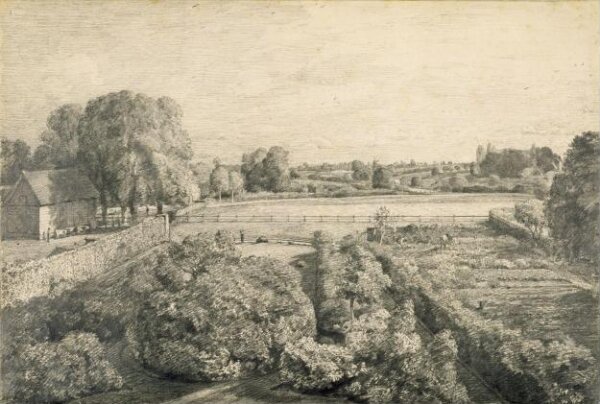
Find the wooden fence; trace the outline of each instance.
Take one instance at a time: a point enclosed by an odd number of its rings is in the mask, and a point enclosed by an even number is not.
[[[375,216],[347,215],[234,215],[208,214],[204,215],[192,214],[176,215],[177,222],[182,223],[210,223],[221,222],[225,223],[229,222],[252,223],[297,223],[308,222],[313,223],[317,222],[330,223],[375,223]],[[488,215],[434,215],[430,216],[424,215],[391,215],[388,220],[389,223],[450,223],[481,222],[488,219]]]

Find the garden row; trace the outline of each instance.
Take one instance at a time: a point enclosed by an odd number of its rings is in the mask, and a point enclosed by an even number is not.
[[[596,360],[588,349],[577,345],[571,339],[557,340],[539,340],[528,338],[519,331],[506,328],[501,322],[485,320],[472,310],[468,309],[448,291],[441,288],[412,262],[401,258],[396,258],[384,249],[377,251],[378,258],[392,278],[392,283],[399,293],[408,293],[413,299],[417,316],[433,331],[450,330],[455,338],[460,359],[475,370],[489,385],[496,389],[510,402],[527,403],[593,403],[597,394],[595,383],[597,379],[596,368]]]

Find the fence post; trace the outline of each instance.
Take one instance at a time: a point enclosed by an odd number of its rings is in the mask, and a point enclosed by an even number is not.
[[[306,216],[303,216],[303,222],[306,222]]]
[[[216,218],[216,222],[219,222],[220,218],[220,214],[217,214]]]
[[[454,225],[456,221],[455,216],[454,214],[452,217],[452,222]]]

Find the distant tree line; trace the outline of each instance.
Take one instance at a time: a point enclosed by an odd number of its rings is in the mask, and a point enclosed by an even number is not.
[[[480,145],[477,150],[477,170],[474,165],[472,169],[472,174],[481,174],[485,176],[496,175],[500,177],[519,177],[526,168],[533,168],[537,170],[541,173],[560,169],[561,158],[548,147],[538,147],[532,146],[530,150],[504,149],[497,152],[490,144],[486,150]]]

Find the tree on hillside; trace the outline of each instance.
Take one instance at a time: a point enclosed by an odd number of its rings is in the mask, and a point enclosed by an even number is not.
[[[393,185],[393,176],[391,170],[388,168],[378,164],[374,164],[374,167],[372,179],[372,184],[373,188],[382,188],[391,189]]]
[[[419,176],[413,176],[411,179],[411,184],[410,182],[411,187],[420,187],[422,184],[422,178]]]
[[[555,238],[564,241],[568,254],[572,258],[586,257],[594,261],[598,261],[598,251],[600,251],[600,236],[599,213],[600,209],[599,192],[600,164],[598,157],[600,153],[600,136],[598,132],[586,132],[575,137],[572,142],[564,160],[564,171],[555,176],[550,190],[549,198],[546,204],[546,213],[551,233]]]
[[[236,192],[239,196],[243,192],[244,186],[244,182],[242,177],[240,173],[232,169],[229,173],[229,188],[231,195],[231,200],[233,203]]]
[[[36,148],[33,158],[36,167],[42,169],[74,167],[78,164],[79,140],[79,134],[78,130],[80,121],[83,113],[81,105],[73,104],[67,104],[58,108],[50,113],[47,119],[47,129],[40,136],[40,145]]]
[[[289,167],[288,158],[289,152],[279,146],[272,146],[269,150],[263,162],[264,166],[265,180],[268,190],[275,192],[281,192],[287,190],[290,185]]]
[[[544,213],[544,206],[542,201],[536,200],[528,200],[528,201],[516,204],[514,216],[517,221],[522,224],[530,231],[532,239],[539,240],[541,236],[546,223]]]
[[[1,184],[4,185],[10,185],[15,183],[19,178],[22,170],[30,169],[32,165],[31,158],[30,148],[28,144],[21,140],[11,141],[3,138],[0,140]]]
[[[185,200],[193,180],[188,166],[192,155],[188,133],[182,129],[181,121],[182,113],[180,108],[172,99],[165,97],[156,99],[126,91],[110,93],[89,101],[80,120],[78,131],[79,136],[78,157],[80,163],[100,193],[100,202],[105,216],[108,205],[117,202],[123,209],[128,206],[133,211],[141,195],[155,202],[160,213],[163,203],[178,203]]]
[[[355,160],[351,162],[352,172],[353,170],[352,177],[354,180],[367,181],[371,179],[371,171],[369,166],[363,162],[359,160]]]
[[[219,202],[221,201],[222,192],[229,190],[229,174],[226,168],[221,165],[217,165],[213,170],[210,176],[210,181],[211,189],[218,194]]]
[[[242,158],[241,172],[244,177],[246,189],[251,192],[256,192],[265,189],[266,185],[264,182],[264,170],[263,161],[267,155],[267,150],[264,148],[259,148],[251,153],[245,153]]]
[[[534,149],[534,154],[535,158],[536,166],[545,173],[554,170],[558,170],[560,166],[561,160],[560,156],[552,151],[549,147],[543,147]]]
[[[245,185],[247,190],[253,192],[264,190],[275,192],[279,192],[287,190],[290,185],[290,174],[288,158],[289,152],[279,146],[273,146],[268,151],[262,147],[252,153],[243,155],[242,160],[241,172],[245,180]]]

